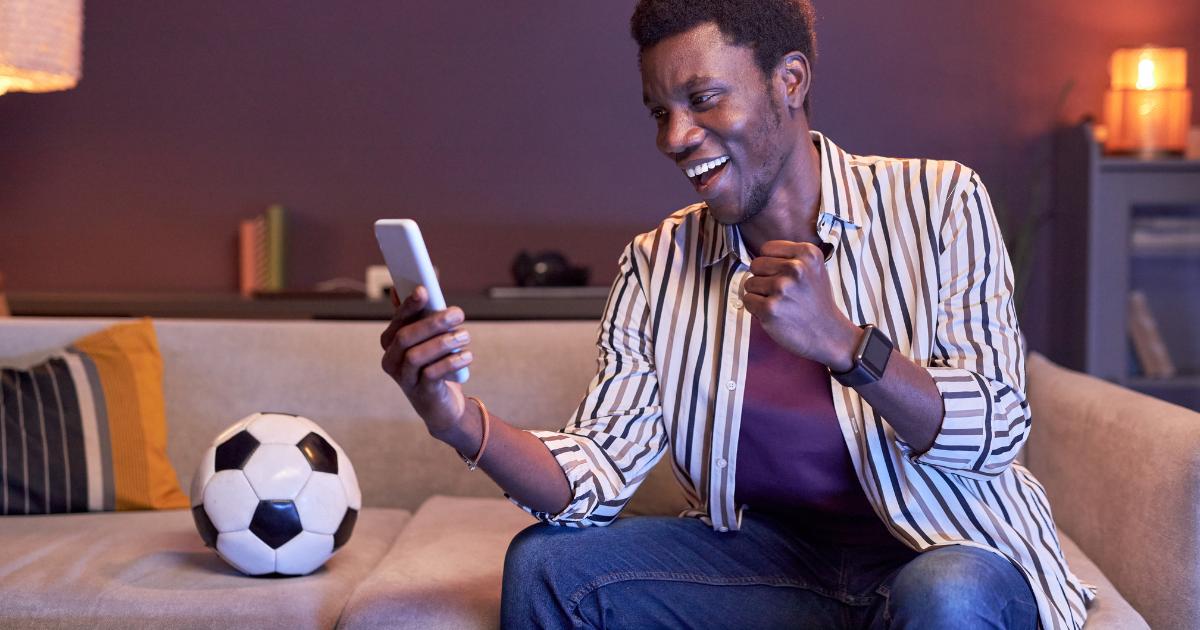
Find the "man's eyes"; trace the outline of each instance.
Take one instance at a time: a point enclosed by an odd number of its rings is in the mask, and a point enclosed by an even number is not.
[[[714,98],[720,95],[720,91],[711,91],[696,94],[690,97],[690,106],[693,108],[706,108],[715,105]],[[666,109],[661,107],[655,107],[650,109],[649,113],[650,117],[656,120],[660,120],[666,117],[668,113]]]

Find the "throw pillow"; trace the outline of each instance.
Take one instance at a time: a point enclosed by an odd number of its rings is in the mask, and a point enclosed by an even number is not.
[[[0,515],[148,509],[188,508],[188,503],[166,453],[166,423],[162,381],[163,369],[153,325],[149,318],[135,322],[118,324],[82,338],[29,369],[0,368],[0,473],[4,476],[0,496]]]

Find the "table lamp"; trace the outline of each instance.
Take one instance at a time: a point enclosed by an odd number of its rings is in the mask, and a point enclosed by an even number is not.
[[[45,92],[70,89],[76,85],[80,77],[82,50],[83,0],[0,0],[0,95],[9,92]]]
[[[1111,86],[1107,92],[1105,106],[1107,131],[1106,152],[1114,154],[1129,154],[1147,158],[1183,154],[1187,147],[1191,113],[1191,94],[1187,88],[1186,49],[1145,46],[1140,48],[1119,49],[1113,53],[1110,66]]]

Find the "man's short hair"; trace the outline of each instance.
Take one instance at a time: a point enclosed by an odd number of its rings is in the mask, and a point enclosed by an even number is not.
[[[642,53],[664,39],[680,34],[704,23],[714,22],[727,40],[734,45],[750,47],[754,51],[756,63],[763,73],[768,77],[783,56],[790,51],[800,51],[809,59],[810,67],[815,64],[816,40],[814,29],[815,11],[810,0],[641,0],[635,9],[630,22],[632,36],[639,46],[639,64]],[[807,95],[803,105],[807,115],[809,109],[809,99]]]

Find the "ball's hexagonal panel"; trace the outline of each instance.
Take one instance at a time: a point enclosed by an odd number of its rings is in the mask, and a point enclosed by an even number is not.
[[[223,559],[240,571],[249,575],[261,575],[275,572],[275,551],[247,529],[235,532],[221,533],[217,538],[216,550]]]
[[[242,430],[260,415],[258,412],[247,416],[228,426],[213,440],[212,445],[214,446],[225,441],[238,432]]]
[[[215,447],[209,447],[204,453],[200,462],[192,478],[190,486],[190,505],[194,507],[203,503],[203,491],[205,486],[215,473]]]
[[[260,501],[249,526],[249,530],[272,549],[277,549],[303,531],[299,516],[294,503],[289,500],[265,500]]]
[[[191,508],[191,510],[196,527],[205,545],[210,548],[215,547],[217,539],[219,533],[208,516],[203,505],[198,505]]]
[[[246,463],[260,446],[258,440],[247,431],[241,431],[216,446],[214,467],[216,471],[236,469],[242,469]]]
[[[260,446],[254,455],[244,468],[244,473],[260,499],[269,500],[294,499],[311,474],[312,468],[301,451],[292,445],[266,444]]]
[[[204,489],[204,507],[214,526],[221,532],[230,532],[244,529],[248,527],[260,500],[241,470],[224,470],[214,474]]]
[[[299,513],[301,522],[305,531],[323,534],[333,534],[343,519],[347,506],[344,488],[341,481],[337,475],[321,472],[314,472],[295,500],[296,507]]]
[[[355,470],[351,461],[340,448],[338,448],[339,460],[339,471],[338,475],[343,485],[348,507],[355,510],[361,510],[362,506],[362,494],[358,482]]]
[[[311,420],[295,415],[279,413],[263,413],[246,427],[248,431],[263,443],[296,445],[306,434],[314,431],[316,425]]]
[[[354,509],[348,509],[341,523],[333,536],[334,540],[334,551],[340,549],[349,539],[356,523],[358,511]]]
[[[276,550],[276,572],[287,575],[305,575],[314,571],[323,565],[333,553],[333,536],[329,534],[319,534],[308,531],[304,531]]]
[[[309,433],[296,444],[297,448],[302,452],[314,471],[337,474],[338,470],[338,457],[336,451],[329,441],[315,432]]]

